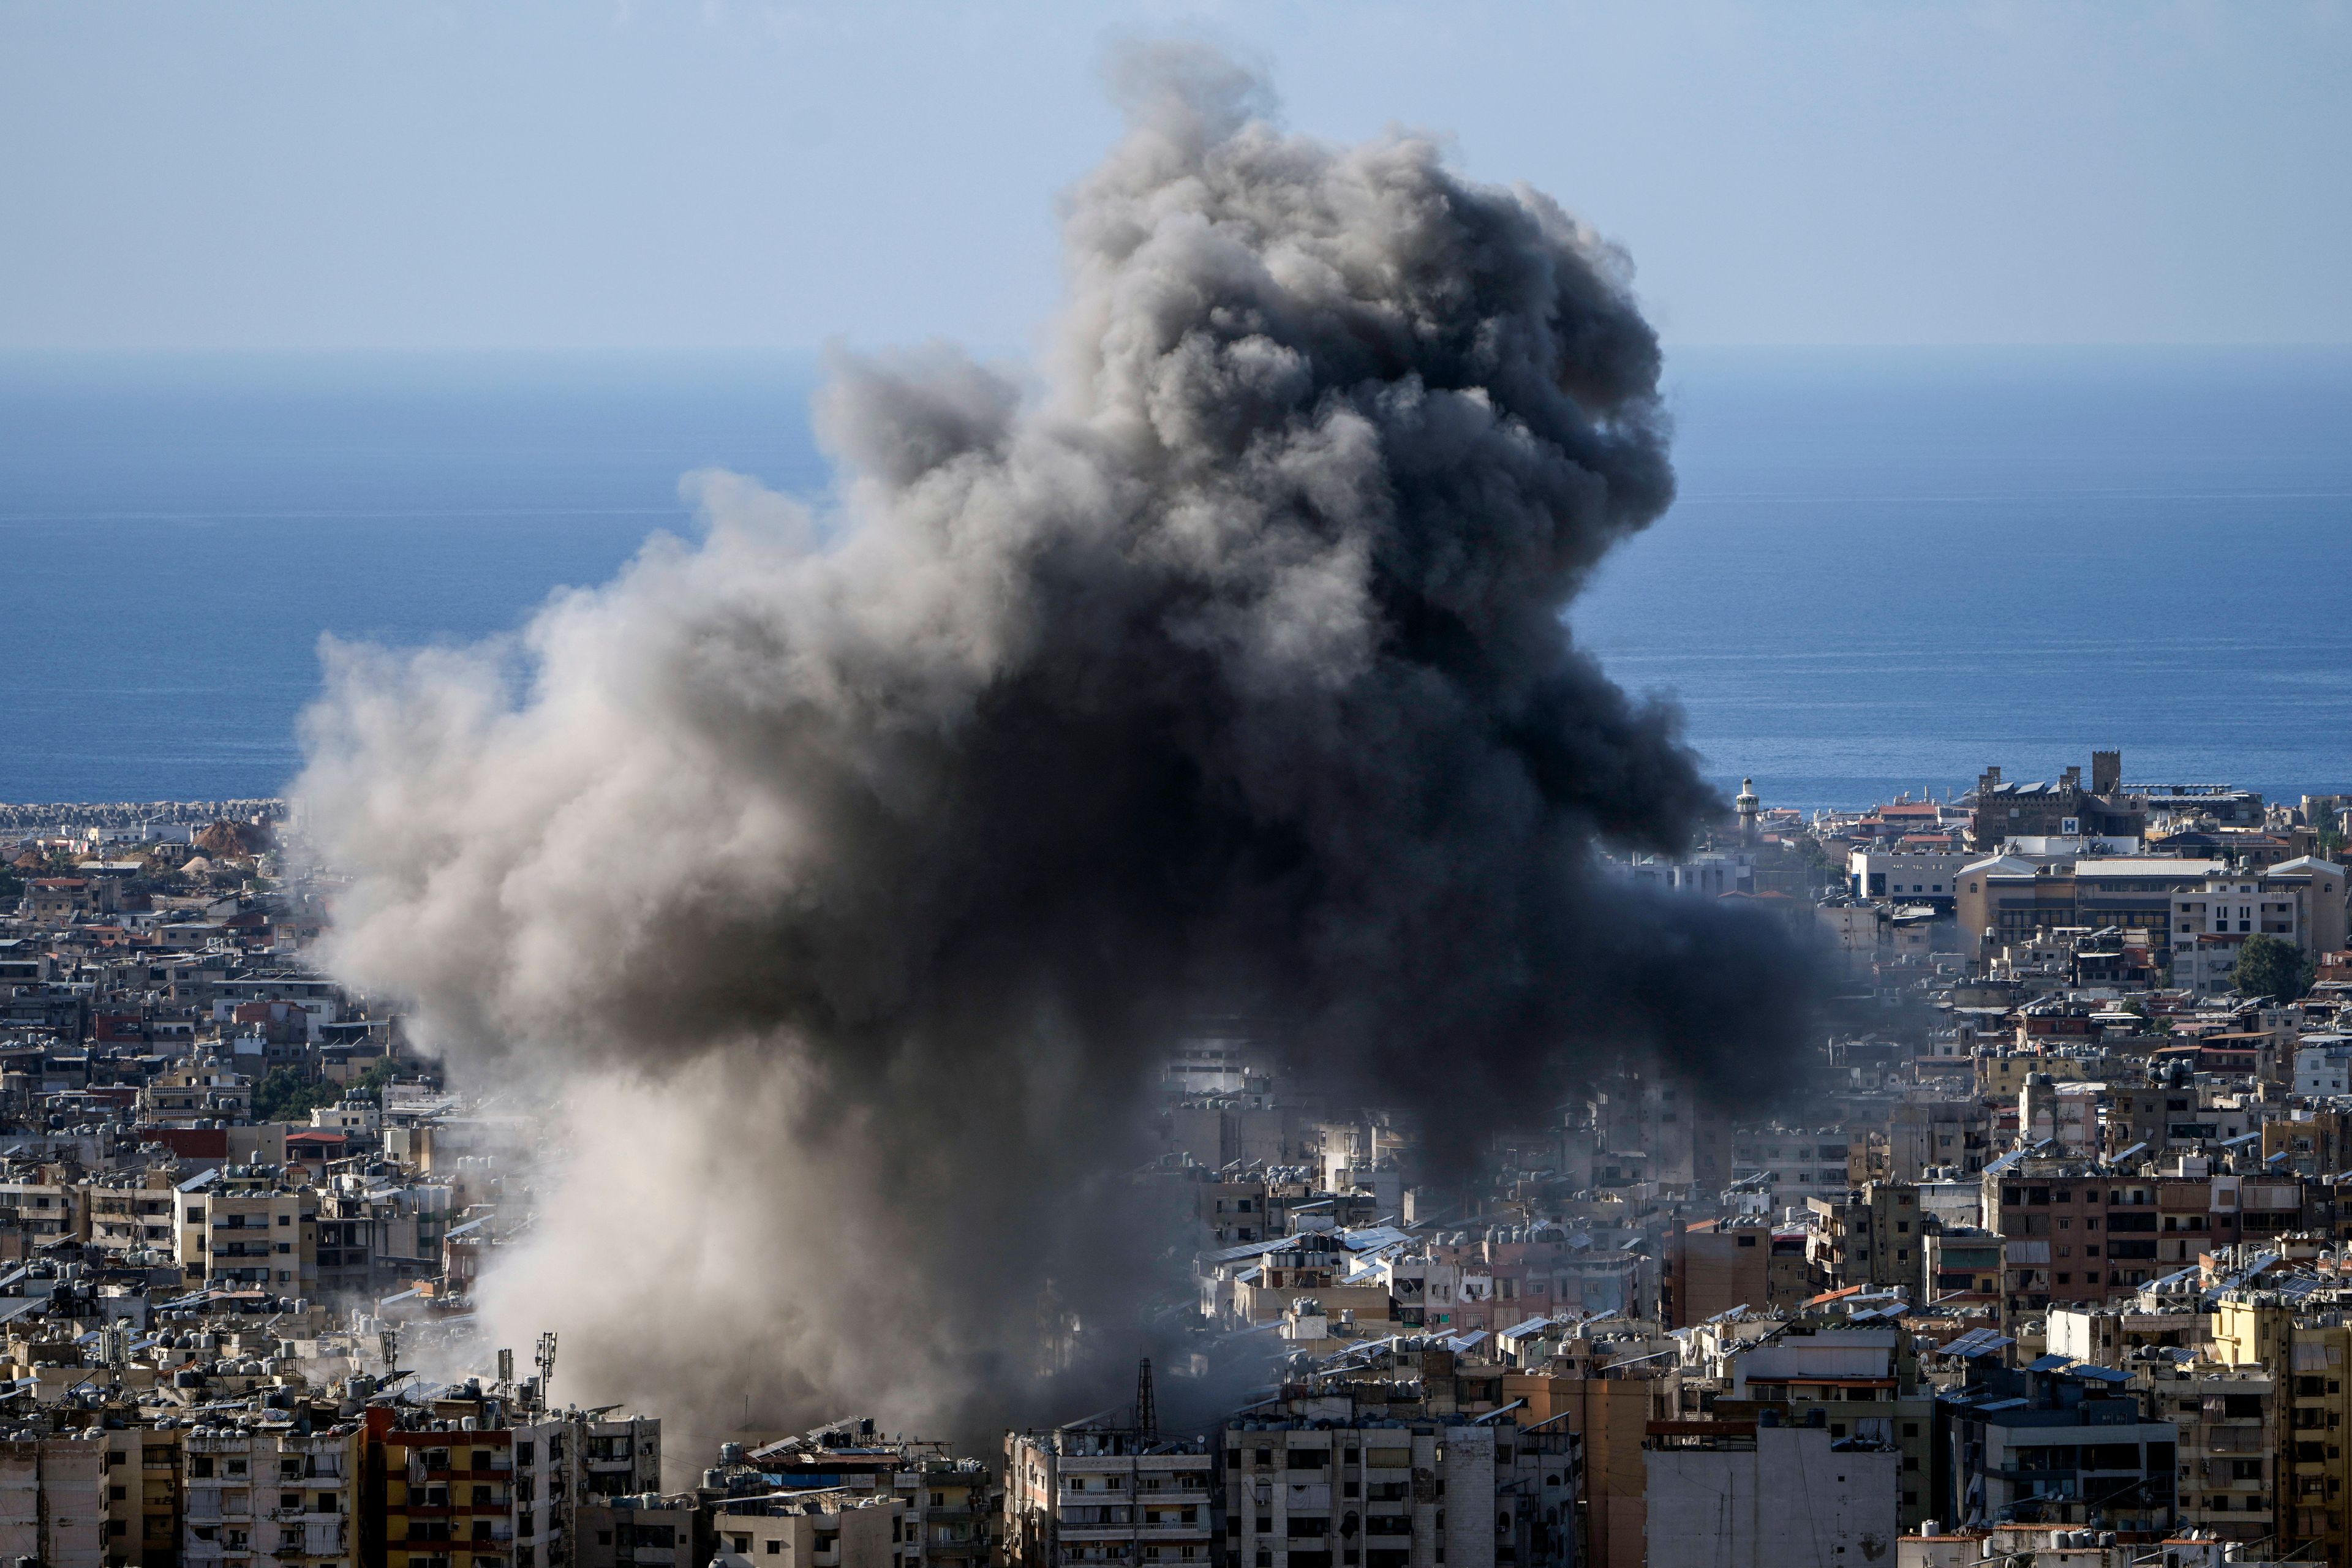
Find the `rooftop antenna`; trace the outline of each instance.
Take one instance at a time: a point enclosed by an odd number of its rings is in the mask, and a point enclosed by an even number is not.
[[[1142,1439],[1148,1443],[1156,1439],[1158,1433],[1156,1408],[1150,1360],[1145,1356],[1139,1363],[1137,1405],[1137,1424]]]
[[[397,1374],[397,1353],[400,1337],[398,1326],[387,1321],[378,1332],[378,1345],[385,1369],[384,1375],[387,1382]]]
[[[554,1331],[546,1331],[539,1336],[532,1362],[539,1371],[541,1396],[543,1405],[548,1398],[556,1360],[558,1337]]]
[[[512,1348],[501,1348],[497,1352],[498,1382],[501,1388],[512,1384],[514,1362]]]

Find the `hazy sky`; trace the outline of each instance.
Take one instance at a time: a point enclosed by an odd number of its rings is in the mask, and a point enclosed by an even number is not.
[[[1662,4],[1066,5],[594,3],[0,3],[0,347],[649,346],[870,344],[940,335],[1019,348],[1057,295],[1054,198],[1117,132],[1096,68],[1119,33],[1185,26],[1224,39],[1272,70],[1294,127],[1353,139],[1396,121],[1449,132],[1472,174],[1543,186],[1632,250],[1644,299],[1670,338],[1685,343],[2352,342],[2352,6],[2345,4]]]

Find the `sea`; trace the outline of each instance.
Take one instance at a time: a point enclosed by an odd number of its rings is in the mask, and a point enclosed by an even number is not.
[[[1612,558],[1569,615],[1569,633],[1625,685],[1678,705],[1688,741],[1727,794],[1750,776],[1766,805],[1841,808],[1966,789],[1988,763],[2014,779],[2047,777],[2117,747],[2132,782],[2235,784],[2278,798],[2352,790],[2352,349],[1692,350],[1669,355],[1680,496],[1668,514]],[[298,716],[320,690],[321,636],[405,646],[465,642],[516,628],[555,589],[605,581],[656,531],[694,532],[680,477],[718,466],[815,496],[833,481],[807,415],[821,372],[809,355],[741,354],[0,355],[0,802],[223,798],[275,795],[299,769]]]

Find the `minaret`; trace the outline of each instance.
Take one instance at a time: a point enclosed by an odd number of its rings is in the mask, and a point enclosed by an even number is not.
[[[1742,842],[1752,846],[1758,841],[1761,802],[1755,792],[1752,777],[1743,779],[1741,793],[1734,799]]]

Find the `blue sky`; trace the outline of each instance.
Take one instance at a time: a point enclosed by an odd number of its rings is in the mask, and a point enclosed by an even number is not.
[[[2352,7],[2343,4],[1060,4],[446,3],[0,4],[0,348],[791,347],[943,337],[1018,350],[1057,295],[1054,197],[1118,132],[1097,79],[1106,45],[1122,33],[1184,28],[1219,37],[1270,70],[1295,128],[1355,139],[1398,121],[1447,132],[1470,174],[1543,186],[1632,250],[1645,305],[1676,343],[2345,342],[2352,340]]]

